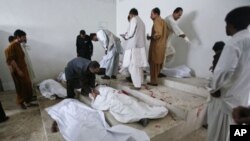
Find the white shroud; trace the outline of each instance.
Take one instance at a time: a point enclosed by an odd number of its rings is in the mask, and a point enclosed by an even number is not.
[[[109,110],[111,114],[115,117],[115,119],[119,121],[119,122],[126,123],[136,122],[144,118],[155,119],[164,117],[167,115],[168,111],[164,106],[151,106],[141,101],[140,101],[133,97],[127,95],[117,90],[110,87],[104,86],[99,86],[98,89],[100,93],[92,102],[92,107],[99,110]]]
[[[60,131],[63,137],[68,141],[148,141],[150,140],[146,133],[142,131],[129,127],[123,125],[119,125],[111,127],[106,123],[103,112],[92,109],[79,101],[74,99],[66,99],[61,102],[53,106],[46,109],[48,113],[57,123]]]

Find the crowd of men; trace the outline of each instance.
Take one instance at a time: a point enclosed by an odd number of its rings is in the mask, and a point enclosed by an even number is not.
[[[149,66],[150,74],[150,80],[147,84],[153,86],[158,86],[158,77],[164,76],[160,72],[164,65],[172,60],[175,51],[170,38],[174,34],[188,41],[186,36],[178,26],[176,22],[183,14],[183,9],[179,7],[174,10],[173,13],[164,19],[161,16],[160,8],[156,8],[152,9],[150,18],[153,20],[153,24],[151,34],[146,36],[145,29],[145,24],[139,16],[137,9],[133,8],[129,11],[128,19],[129,23],[128,29],[126,33],[121,35],[127,45],[121,47],[121,40],[113,33],[107,29],[102,29],[88,36],[83,29],[80,31],[80,35],[77,36],[76,45],[77,57],[69,61],[65,69],[65,73],[67,82],[67,98],[74,98],[74,88],[82,88],[82,94],[87,95],[90,93],[99,93],[95,88],[95,74],[103,74],[102,79],[116,79],[119,67],[120,54],[123,54],[123,59],[121,69],[127,71],[134,86],[133,89],[139,90],[144,82],[144,69]],[[245,108],[248,103],[250,84],[250,76],[249,72],[250,66],[250,33],[247,29],[250,23],[250,6],[245,6],[234,9],[227,14],[225,19],[226,25],[226,34],[233,37],[225,44],[220,42],[220,47],[214,47],[215,52],[220,54],[220,58],[215,55],[215,60],[211,69],[213,73],[213,77],[211,81],[211,100],[208,105],[208,141],[222,141],[229,140],[229,125],[236,123],[239,124],[250,122],[249,108]],[[26,33],[21,30],[16,30],[14,34],[14,38],[10,40],[10,45],[5,49],[6,61],[15,84],[17,96],[17,102],[23,110],[32,105],[31,103],[33,94],[31,76],[32,69],[28,69],[27,55],[22,44],[26,42]],[[93,54],[93,46],[92,41],[99,41],[104,49],[105,54],[100,62],[90,60]],[[146,39],[150,41],[148,58],[146,52]],[[3,120],[9,119],[4,115]],[[0,109],[0,114],[5,112]]]

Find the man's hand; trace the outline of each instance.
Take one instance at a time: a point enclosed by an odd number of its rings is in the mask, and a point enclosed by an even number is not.
[[[24,75],[24,74],[21,70],[17,70],[18,75],[21,77],[25,76]]]
[[[153,38],[151,36],[147,35],[147,40],[151,40]]]
[[[120,34],[121,37],[125,40],[126,40],[125,35],[126,34]]]
[[[246,108],[246,107],[239,106],[239,107],[234,108],[232,114],[232,116],[234,120],[237,124],[244,124],[242,123],[250,124],[250,108]]]
[[[220,90],[215,91],[217,92],[211,93],[210,94],[211,96],[217,98],[219,98],[221,95]]]
[[[98,90],[94,89],[92,89],[91,94],[95,100],[97,96],[98,95],[100,94]]]
[[[9,71],[10,69],[11,74],[14,73],[14,70],[12,66],[10,65],[8,65]]]
[[[187,36],[185,34],[181,34],[180,36],[179,34],[179,37],[184,38]]]
[[[92,93],[99,94],[100,94],[100,92],[94,88],[93,90],[92,88]]]

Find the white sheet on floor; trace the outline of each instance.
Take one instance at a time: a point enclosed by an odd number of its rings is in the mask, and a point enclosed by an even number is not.
[[[98,89],[100,93],[96,98],[95,100],[92,100],[92,107],[99,110],[109,110],[116,120],[122,123],[127,123],[136,122],[144,118],[155,119],[164,117],[167,115],[168,111],[164,106],[151,106],[141,101],[140,101],[133,97],[127,95],[117,90],[110,87],[104,86],[99,86]]]
[[[61,72],[58,74],[57,81],[61,82],[66,83],[66,79],[65,72]]]
[[[111,127],[105,122],[104,112],[92,109],[79,101],[74,99],[66,99],[61,102],[53,106],[46,109],[48,113],[57,123],[60,131],[63,137],[68,141],[148,141],[150,140],[146,133],[142,131],[129,127],[122,125],[118,125]]]
[[[48,79],[43,81],[39,84],[39,89],[42,95],[47,98],[51,99],[51,100],[56,98],[56,96],[60,97],[61,98],[65,98],[67,95],[66,89],[59,83],[56,81],[52,79]]]
[[[181,78],[187,78],[192,76],[191,73],[191,69],[184,65],[179,66],[174,68],[165,68],[162,70],[162,74],[163,73],[168,76],[172,77]]]

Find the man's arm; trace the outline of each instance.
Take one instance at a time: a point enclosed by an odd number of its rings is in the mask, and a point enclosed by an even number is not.
[[[21,70],[18,66],[15,60],[15,56],[17,53],[16,48],[17,48],[19,47],[14,47],[14,44],[9,50],[5,52],[6,57],[6,61],[11,72],[11,73],[15,72],[19,73],[17,74],[22,77],[23,76],[23,72]],[[21,46],[20,47],[21,49]]]
[[[133,17],[130,22],[129,27],[127,34],[125,34],[124,39],[127,40],[134,37],[136,31],[136,27],[137,25],[136,24],[137,22],[135,17]]]
[[[81,47],[80,43],[79,39],[80,41],[79,36],[77,36],[76,41],[76,49],[77,55],[79,55],[80,45]]]
[[[170,25],[172,29],[175,34],[180,37],[185,38],[185,34],[184,33],[177,24],[175,20],[174,22],[173,19],[169,19],[169,25],[170,23],[169,27]]]
[[[89,38],[89,42],[88,45],[89,43],[90,54],[92,57],[93,53],[93,44],[91,40]]]
[[[161,38],[163,29],[163,25],[161,25],[166,23],[164,22],[160,22],[160,20],[156,20],[154,23],[153,27],[154,33],[151,37],[151,39],[157,40],[157,39]]]
[[[108,43],[109,45],[108,41],[107,36],[103,30],[99,30],[96,34],[99,41],[101,41],[104,48],[106,51],[108,48]]]

